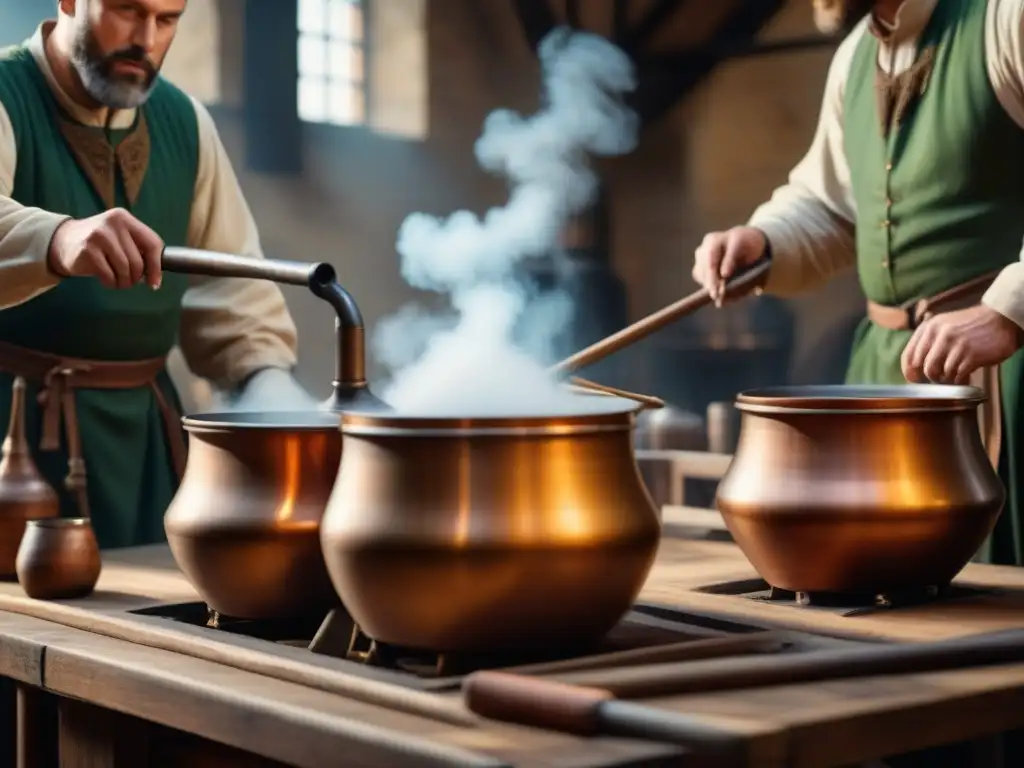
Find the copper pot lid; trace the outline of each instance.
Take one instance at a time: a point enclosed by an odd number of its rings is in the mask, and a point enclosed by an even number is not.
[[[972,410],[987,399],[982,389],[971,386],[928,384],[908,384],[904,385],[827,385],[770,387],[742,392],[736,397],[736,408],[750,413],[867,414],[953,411]]]

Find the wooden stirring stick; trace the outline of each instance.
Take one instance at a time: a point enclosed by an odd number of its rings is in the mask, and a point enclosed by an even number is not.
[[[630,392],[594,382],[578,377],[572,377],[568,380],[570,385],[580,389],[595,393],[632,400],[650,409],[657,409],[665,406],[664,401],[659,398],[647,395]]]
[[[705,287],[688,296],[632,324],[626,328],[572,355],[551,368],[550,372],[556,375],[568,375],[579,369],[611,355],[623,348],[639,341],[675,321],[713,303],[710,293]],[[729,297],[742,294],[761,285],[766,277],[771,263],[769,259],[763,259],[732,278],[726,283],[723,295]]]

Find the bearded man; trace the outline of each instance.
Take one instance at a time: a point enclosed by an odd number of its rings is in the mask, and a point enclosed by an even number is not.
[[[990,394],[981,419],[986,447],[1008,490],[1007,506],[979,557],[993,563],[1024,565],[1024,476],[1020,471],[1024,418],[1020,408],[1024,336],[1024,175],[1024,0],[880,0],[876,2],[815,1],[816,19],[825,32],[852,28],[839,47],[828,72],[819,122],[809,151],[767,203],[758,208],[747,225],[709,234],[696,252],[693,277],[717,296],[721,280],[770,253],[772,264],[764,289],[783,297],[814,289],[841,271],[855,266],[867,301],[867,315],[855,335],[847,379],[850,383],[978,383]]]
[[[63,515],[91,515],[101,548],[128,546],[164,540],[162,516],[176,489],[184,459],[185,439],[176,415],[181,405],[164,365],[176,343],[193,371],[222,390],[238,393],[245,408],[309,398],[289,374],[296,361],[296,330],[280,291],[273,283],[251,280],[193,278],[160,272],[163,245],[182,245],[261,257],[258,232],[211,118],[201,105],[158,75],[188,0],[60,0],[57,20],[43,23],[29,41],[0,53],[0,421],[7,424],[13,378],[20,375],[28,381],[27,426],[37,466],[59,493]]]

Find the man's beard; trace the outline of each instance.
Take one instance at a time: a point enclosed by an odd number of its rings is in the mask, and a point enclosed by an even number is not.
[[[875,3],[871,0],[812,0],[813,4],[815,24],[822,33],[827,34],[848,33],[858,21],[871,11]]]
[[[141,48],[134,46],[106,54],[101,51],[94,35],[88,25],[83,24],[76,33],[72,48],[71,62],[88,94],[99,103],[113,109],[131,109],[139,106],[147,100],[155,84],[159,70],[148,58]],[[117,74],[112,68],[117,61],[129,62],[142,68],[146,74],[139,79]]]

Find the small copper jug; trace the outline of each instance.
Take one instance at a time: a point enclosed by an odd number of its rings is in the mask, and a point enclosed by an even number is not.
[[[40,474],[31,456],[25,434],[25,380],[19,377],[13,381],[8,432],[0,450],[0,534],[0,579],[13,579],[16,574],[15,561],[27,520],[58,517],[59,511],[59,497]]]
[[[73,599],[87,596],[94,590],[101,571],[101,559],[98,543],[89,518],[46,518],[27,521],[26,528],[16,559],[16,569],[19,582],[28,596],[39,600]]]

